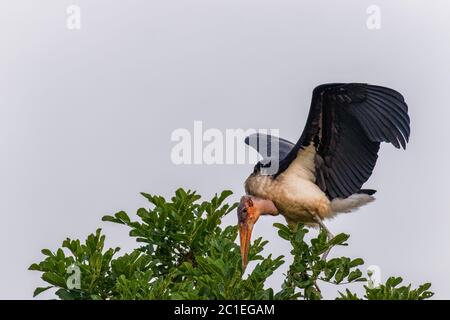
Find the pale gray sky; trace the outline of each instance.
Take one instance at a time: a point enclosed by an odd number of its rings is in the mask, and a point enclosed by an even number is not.
[[[374,174],[365,186],[378,190],[376,202],[361,210],[328,223],[333,233],[346,232],[351,234],[350,245],[337,253],[365,258],[367,265],[379,265],[383,276],[401,275],[414,284],[431,281],[437,298],[450,298],[450,199],[448,191],[450,153],[448,148],[450,111],[447,100],[450,84],[450,3],[446,1],[390,1],[206,0],[130,0],[126,1],[86,0],[16,0],[0,2],[0,209],[2,220],[0,224],[0,298],[31,298],[35,287],[42,284],[38,273],[27,271],[28,265],[41,259],[40,248],[57,248],[65,237],[83,238],[99,226],[103,227],[111,244],[129,248],[135,244],[127,238],[127,229],[99,222],[102,215],[124,209],[132,213],[146,202],[138,194],[142,191],[169,196],[180,186],[197,190],[207,196],[226,188],[234,191],[236,201],[243,192],[243,181],[252,169],[251,165],[175,166],[170,159],[172,131],[178,128],[192,129],[194,120],[202,120],[205,128],[279,128],[282,137],[295,141],[303,130],[313,87],[324,82],[366,82],[395,88],[404,95],[409,105],[412,122],[411,140],[405,153],[384,144]],[[289,255],[287,244],[278,238],[272,223],[283,218],[261,218],[256,227],[255,236],[262,235],[271,241],[267,251]],[[67,30],[66,9],[72,3],[81,7],[81,30]],[[381,7],[381,30],[368,30],[366,8],[373,4]],[[270,279],[270,285],[279,286],[283,269]],[[236,223],[233,214],[226,218],[225,224]],[[334,296],[333,288],[327,288],[326,296]]]

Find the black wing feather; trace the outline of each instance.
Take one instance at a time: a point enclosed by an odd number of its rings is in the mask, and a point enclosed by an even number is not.
[[[410,119],[407,113],[408,108],[402,95],[396,91],[389,88],[364,84],[337,84],[320,85],[314,89],[310,110],[305,128],[299,140],[282,159],[275,177],[285,171],[305,147],[313,143],[316,149],[315,175],[317,185],[331,198],[344,198],[360,191],[362,186],[371,175],[376,163],[381,142],[388,142],[399,148],[406,148],[410,133]]]
[[[402,134],[404,134],[407,141],[409,137],[410,131],[410,126],[409,128],[410,120],[408,114],[400,110],[397,105],[391,104],[391,102],[380,100],[376,95],[370,95],[371,99],[371,103],[384,110],[392,117],[396,119],[398,126],[401,127]]]

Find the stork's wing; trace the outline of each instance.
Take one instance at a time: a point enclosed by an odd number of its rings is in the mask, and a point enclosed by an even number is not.
[[[389,88],[364,84],[325,84],[314,88],[310,110],[305,128],[300,138],[296,144],[281,162],[276,176],[283,172],[297,157],[301,157],[303,148],[314,142],[316,152],[315,171],[316,183],[327,195],[330,199],[337,198],[345,198],[359,191],[370,176],[376,163],[380,142],[388,142],[399,148],[405,148],[410,134],[410,122],[405,101],[401,94]]]
[[[278,137],[264,134],[260,133],[256,133],[249,136],[245,138],[245,143],[258,151],[264,160],[270,159],[274,159],[278,160],[278,163],[286,157],[290,152],[295,145],[295,144],[285,139]]]

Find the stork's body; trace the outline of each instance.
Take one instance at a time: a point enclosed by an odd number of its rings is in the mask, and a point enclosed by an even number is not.
[[[324,192],[315,184],[315,178],[313,172],[314,159],[313,146],[309,146],[302,157],[298,157],[292,165],[284,172],[275,178],[270,175],[265,175],[260,172],[252,173],[245,182],[245,194],[272,201],[276,207],[284,216],[288,223],[306,223],[310,224],[315,222],[313,218],[315,214],[323,219],[332,216],[331,203]]]
[[[264,159],[256,164],[254,171],[245,182],[246,196],[242,197],[238,210],[243,260],[244,267],[252,229],[260,215],[268,214],[273,215],[282,214],[289,224],[303,223],[325,227],[321,220],[333,217],[338,213],[349,212],[374,200],[375,190],[361,189],[362,185],[368,180],[376,164],[380,142],[388,142],[399,148],[405,148],[409,138],[410,130],[407,106],[402,95],[392,89],[364,84],[325,84],[314,89],[311,106],[305,128],[299,140],[295,144],[281,138],[259,134],[247,137],[246,143],[258,150]]]
[[[245,182],[245,188],[246,194],[273,202],[279,213],[281,213],[289,224],[294,224],[301,223],[315,226],[317,223],[316,216],[323,220],[333,218],[336,214],[349,212],[358,208],[374,200],[373,194],[375,190],[362,190],[344,199],[337,198],[330,200],[325,193],[317,186],[314,171],[314,146],[310,145],[305,151],[302,156],[298,156],[294,162],[287,170],[275,178],[270,175],[265,175],[257,172],[250,175]]]

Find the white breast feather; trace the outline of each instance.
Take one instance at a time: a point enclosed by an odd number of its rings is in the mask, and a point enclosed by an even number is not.
[[[315,163],[314,158],[315,160],[316,151],[313,143],[304,149],[299,151],[297,157],[288,167],[283,174],[287,176],[295,176],[302,179],[312,181],[310,182],[315,182]]]

